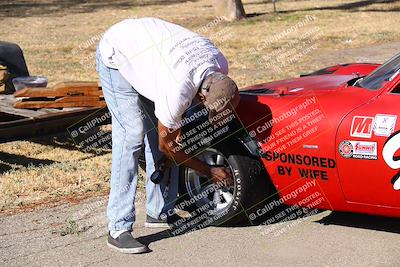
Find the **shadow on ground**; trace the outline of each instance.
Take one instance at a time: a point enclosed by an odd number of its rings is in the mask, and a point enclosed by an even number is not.
[[[156,5],[167,5],[185,2],[194,2],[198,0],[113,0],[109,1],[93,0],[86,0],[82,1],[76,0],[66,0],[62,1],[56,0],[43,0],[37,1],[17,0],[15,1],[6,1],[6,3],[1,3],[0,17],[15,17],[38,16],[55,16],[74,13],[87,13],[94,12],[98,10],[110,8],[110,7],[115,8],[126,9],[139,6]]]
[[[352,213],[338,212],[331,212],[330,214],[315,222],[324,225],[334,225],[357,228],[394,233],[400,234],[400,220],[397,218],[391,218],[379,216],[375,216],[363,214]],[[177,235],[173,235],[171,231],[166,230],[160,232],[151,234],[146,236],[139,237],[138,241],[143,243],[147,245],[164,239],[173,238],[173,237],[187,234],[189,232],[184,232]],[[230,228],[255,227],[259,227],[254,225],[249,225],[241,224],[243,225],[231,226],[220,226],[218,227]],[[274,224],[283,222],[282,221],[278,221],[274,223],[268,226],[263,225],[262,227],[268,227]],[[295,220],[289,220],[286,222],[293,221],[297,221]],[[203,230],[201,229],[196,229],[196,231]]]
[[[11,165],[16,165],[19,167],[38,167],[50,165],[60,162],[46,159],[38,159],[16,154],[9,153],[0,151],[0,175],[3,174],[12,169]],[[72,140],[67,132],[60,133],[51,135],[47,135],[25,139],[24,140],[35,143],[56,148],[60,148],[65,149],[71,151],[82,151],[82,148],[78,147]],[[83,160],[99,156],[105,155],[111,153],[111,149],[86,149],[84,152],[88,155],[79,160]],[[141,164],[143,165],[142,161],[144,161],[141,157]]]
[[[392,218],[377,216],[362,214],[353,213],[337,212],[332,212],[327,216],[316,222],[325,225],[336,225],[350,227],[380,231],[395,233],[400,233],[400,218]]]
[[[168,230],[164,230],[164,231],[159,232],[145,236],[137,238],[137,240],[141,243],[146,245],[147,246],[152,243],[165,239],[167,239],[173,237],[169,232]]]
[[[83,151],[88,154],[88,158],[96,156],[101,156],[112,152],[110,149],[97,150],[92,148],[89,149],[81,148],[77,145],[67,132],[60,132],[62,133],[50,134],[45,136],[35,137],[29,138],[25,140],[39,144],[53,147],[57,148],[56,147],[72,151]],[[87,137],[94,133],[101,131],[98,126],[91,130],[93,131],[87,133]],[[110,145],[111,147],[111,140]]]
[[[24,156],[20,155],[12,154],[4,152],[0,152],[0,162],[4,162],[0,164],[0,174],[2,174],[6,172],[12,168],[6,164],[15,165],[19,165],[25,167],[34,166],[32,167],[37,167],[46,165],[50,165],[56,163],[56,161],[44,159],[37,159]]]

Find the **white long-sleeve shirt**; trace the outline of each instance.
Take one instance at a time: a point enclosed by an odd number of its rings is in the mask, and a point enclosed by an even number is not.
[[[197,92],[200,85],[205,76],[213,72],[228,74],[228,65],[227,61],[219,49],[208,39],[178,25],[154,18],[143,18],[141,19],[127,19],[112,26],[103,36],[99,44],[100,53],[104,64],[111,68],[118,69],[121,74],[133,87],[137,92],[155,103],[155,114],[159,121],[167,127],[172,128],[181,120],[182,115],[190,105]]]

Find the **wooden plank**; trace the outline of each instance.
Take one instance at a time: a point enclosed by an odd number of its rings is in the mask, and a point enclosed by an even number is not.
[[[89,108],[86,107],[71,107],[63,109],[48,108],[44,108],[36,110],[22,109],[14,108],[13,105],[16,101],[15,97],[12,95],[0,95],[0,112],[2,112],[19,116],[30,118],[32,118],[53,113],[62,113],[72,111],[81,111]]]
[[[40,111],[41,111],[45,114],[52,113],[57,113],[66,111],[65,109],[53,108],[41,108]],[[78,109],[80,108],[76,108],[74,109]]]
[[[12,96],[11,97],[7,95],[8,96],[0,96],[0,112],[2,112],[16,115],[26,117],[31,118],[35,117],[39,115],[45,114],[47,113],[39,110],[37,111],[30,110],[18,109],[13,107],[10,100]],[[15,99],[14,97],[14,101],[15,103]]]
[[[33,98],[24,99],[21,101],[16,101],[19,102],[49,102],[66,103],[73,102],[92,101],[104,101],[101,97],[95,96],[64,96],[66,97],[54,98],[41,98],[37,99]]]
[[[3,105],[12,107],[17,100],[13,95],[0,95],[0,105],[4,104]],[[62,109],[64,110],[53,108],[43,108],[35,111],[38,112],[39,115],[44,114],[55,112],[62,112],[66,110]],[[78,109],[80,108],[68,108],[72,110]]]
[[[0,95],[0,142],[4,142],[21,139],[22,138],[35,136],[63,131],[66,131],[67,127],[81,120],[94,112],[104,113],[107,112],[107,108],[102,108],[106,105],[102,97],[102,92],[96,83],[63,83],[54,87],[57,90],[61,90],[62,94],[66,93],[70,96],[63,95],[63,98],[49,102],[58,104],[63,106],[56,106],[34,110],[15,108],[13,106],[16,102],[21,103],[37,102],[35,101],[27,101],[27,98],[17,101],[14,95]],[[83,107],[88,105],[96,107]],[[49,95],[46,93],[45,98]],[[61,107],[64,109],[56,109]],[[47,103],[49,101],[42,101]]]
[[[84,108],[72,111],[68,111],[57,113],[49,113],[45,115],[42,115],[33,119],[26,119],[20,120],[17,122],[7,124],[9,125],[0,124],[0,142],[6,142],[20,139],[25,138],[37,136],[41,136],[48,134],[67,131],[68,127],[95,112],[98,112],[100,115],[107,112],[107,108],[98,109],[100,108]]]
[[[106,106],[105,102],[100,97],[94,96],[83,97],[79,96],[66,96],[68,97],[56,98],[58,99],[47,98],[38,100],[32,99],[26,99],[19,101],[17,101],[14,105],[15,108],[53,108],[76,107],[102,107]]]
[[[80,107],[102,107],[106,106],[105,102],[103,101],[88,100],[84,99],[86,100],[65,102],[51,101],[34,101],[18,102],[14,104],[14,107],[19,109],[34,108],[59,108]]]
[[[14,103],[14,108],[23,109],[57,108],[74,107],[104,107],[105,105],[104,101],[102,101],[103,94],[101,89],[96,82],[64,82],[56,85],[51,88],[25,88],[14,93],[14,96],[22,99]]]
[[[65,82],[57,84],[51,88],[27,88],[20,90],[16,91],[14,94],[15,97],[52,97],[75,96],[102,96],[102,89],[98,86],[97,82]]]

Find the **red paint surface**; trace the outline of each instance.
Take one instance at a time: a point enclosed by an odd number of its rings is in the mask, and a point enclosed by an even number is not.
[[[311,206],[316,208],[393,216],[400,216],[400,190],[394,190],[391,180],[400,170],[391,169],[383,159],[382,150],[389,137],[375,135],[373,131],[370,137],[358,137],[351,136],[352,125],[354,116],[374,117],[378,114],[387,114],[400,116],[400,95],[391,92],[400,85],[400,77],[386,83],[384,87],[375,91],[349,86],[347,82],[359,76],[365,76],[379,66],[375,64],[351,64],[344,66],[339,65],[326,69],[330,74],[304,77],[257,85],[245,89],[249,91],[243,94],[238,109],[239,117],[249,132],[256,133],[254,137],[264,150],[263,162],[272,181],[281,197],[285,197],[285,204],[306,206],[315,203]],[[377,160],[349,158],[342,156],[339,151],[341,141],[358,141],[376,143]],[[364,133],[368,136],[370,132],[368,118],[364,125],[356,119],[353,134]],[[247,93],[259,89],[269,89],[265,94],[259,91],[256,96]],[[364,146],[357,144],[358,149],[368,151],[373,146]],[[397,120],[393,134],[400,131],[400,121]],[[299,188],[305,187],[315,180],[315,184],[302,192]],[[272,161],[271,157],[284,154],[286,157],[281,158]],[[304,199],[313,195],[317,197],[305,203]],[[307,107],[300,109],[304,103],[308,103]],[[306,174],[310,177],[305,178],[301,176]],[[399,150],[394,156],[400,156]],[[292,161],[287,160],[292,156]]]

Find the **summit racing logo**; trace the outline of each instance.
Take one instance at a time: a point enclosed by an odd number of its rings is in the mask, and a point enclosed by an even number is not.
[[[400,158],[398,155],[396,158],[395,154],[400,150],[400,132],[398,132],[390,138],[386,143],[384,146],[382,153],[384,160],[389,167],[395,170],[400,170]],[[400,190],[400,171],[392,178],[392,182],[394,190]]]
[[[352,141],[344,140],[346,141],[342,141],[339,145],[339,153],[345,158],[365,159],[372,160],[376,160],[377,158],[377,143],[375,142],[357,141]]]
[[[358,142],[355,144],[355,148],[354,150],[356,154],[371,155],[376,155],[377,148],[376,150],[376,148],[377,144],[374,142]]]

